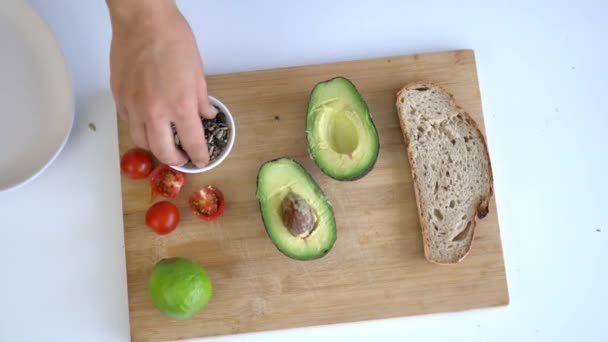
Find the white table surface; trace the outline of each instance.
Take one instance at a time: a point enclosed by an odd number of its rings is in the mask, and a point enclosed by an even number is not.
[[[216,338],[211,341],[332,341],[479,340],[508,341],[531,340],[608,341],[608,217],[608,160],[608,114],[605,103],[608,87],[607,2],[598,0],[582,4],[572,1],[527,1],[509,6],[490,1],[301,1],[295,2],[277,1],[180,1],[200,42],[208,74],[462,48],[475,49],[489,144],[494,169],[496,192],[511,302],[508,307],[414,317]],[[116,124],[108,83],[109,19],[103,0],[32,0],[33,5],[51,27],[63,50],[75,85],[77,117],[68,144],[56,162],[38,179],[18,191],[0,194],[0,274],[0,341],[128,341],[129,329]],[[89,130],[89,122],[97,126],[96,132]]]

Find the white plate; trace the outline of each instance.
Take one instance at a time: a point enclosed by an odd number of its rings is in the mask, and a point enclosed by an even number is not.
[[[71,80],[61,52],[53,36],[47,26],[25,0],[0,0],[0,191],[13,189],[32,180],[51,164],[64,146],[72,127],[74,116],[74,103]]]

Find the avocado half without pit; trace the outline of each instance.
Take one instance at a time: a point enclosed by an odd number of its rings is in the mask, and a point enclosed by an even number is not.
[[[379,140],[377,131],[367,105],[356,88],[351,81],[343,77],[338,77],[318,83],[311,92],[306,122],[307,139],[310,156],[325,174],[337,180],[345,181],[358,179],[364,176],[373,169],[378,156],[379,148]]]
[[[333,246],[337,238],[334,214],[332,206],[319,186],[303,167],[293,159],[281,158],[264,163],[259,170],[257,184],[257,192],[256,196],[259,202],[263,223],[270,238],[279,251],[291,258],[299,260],[308,260],[320,258],[328,253]]]

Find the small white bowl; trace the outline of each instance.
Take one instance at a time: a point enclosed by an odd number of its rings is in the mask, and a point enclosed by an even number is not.
[[[219,110],[225,114],[227,121],[228,126],[230,130],[230,135],[228,143],[226,147],[218,157],[212,162],[203,168],[199,168],[190,162],[182,166],[169,166],[172,168],[179,171],[186,173],[200,173],[208,171],[214,168],[222,163],[227,157],[230,153],[232,149],[235,142],[236,131],[234,119],[231,113],[227,107],[219,100],[212,96],[208,96],[211,104],[219,108]]]

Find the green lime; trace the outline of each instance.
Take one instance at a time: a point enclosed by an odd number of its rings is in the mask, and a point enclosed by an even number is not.
[[[203,268],[195,262],[184,258],[167,258],[159,261],[155,266],[148,283],[148,291],[153,303],[161,312],[170,317],[176,319],[186,319],[191,317],[201,310],[209,301],[212,295],[212,285],[209,277]]]

